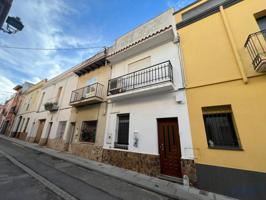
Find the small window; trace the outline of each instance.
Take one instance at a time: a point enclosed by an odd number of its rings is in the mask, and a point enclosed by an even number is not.
[[[56,101],[54,102],[58,103],[62,92],[62,88],[64,87],[59,87],[58,90],[56,98]]]
[[[41,98],[41,99],[38,106],[38,111],[40,111],[41,107],[42,106],[45,94],[45,92],[43,92]]]
[[[32,98],[32,96],[27,102],[26,111],[30,110],[29,109],[30,103],[31,105]]]
[[[224,148],[239,149],[240,147],[236,132],[236,131],[233,119],[232,110],[230,105],[225,105],[227,106],[222,106],[206,107],[202,108],[204,121],[205,129],[209,148]]]
[[[66,128],[66,125],[67,121],[60,121],[58,127],[57,131],[57,135],[59,138],[63,138],[64,133]]]
[[[119,115],[118,116],[118,128],[117,141],[115,143],[115,148],[128,149],[129,133],[129,114],[121,114]]]
[[[95,142],[96,134],[97,125],[97,121],[83,121],[82,124],[81,130],[80,141],[85,142],[89,142],[93,143]]]

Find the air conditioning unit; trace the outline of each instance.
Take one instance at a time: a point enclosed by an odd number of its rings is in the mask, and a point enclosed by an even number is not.
[[[96,85],[93,85],[89,87],[86,94],[85,93],[85,98],[89,98],[95,96],[96,92]]]
[[[121,80],[119,79],[112,79],[111,81],[110,79],[109,88],[109,92],[112,94],[117,94],[122,92],[122,87]]]
[[[261,60],[258,65],[254,66],[256,72],[261,73],[266,73],[266,55],[264,56],[265,55],[261,55],[260,58]]]

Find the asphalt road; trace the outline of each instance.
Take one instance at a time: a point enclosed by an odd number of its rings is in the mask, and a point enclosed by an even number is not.
[[[167,200],[168,198],[127,183],[109,176],[104,175],[97,172],[86,169],[69,162],[55,158],[46,154],[24,147],[6,140],[0,139],[0,200],[29,200],[27,199],[36,200],[52,200],[67,199],[94,200],[98,199],[103,200],[123,199],[134,200]],[[25,173],[25,168],[29,169]]]

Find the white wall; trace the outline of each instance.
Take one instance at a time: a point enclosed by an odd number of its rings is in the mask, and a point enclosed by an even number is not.
[[[128,68],[128,64],[130,64],[137,61],[147,57],[151,56],[151,65],[153,65],[166,61],[170,60],[173,67],[173,71],[174,81],[175,86],[179,88],[182,88],[182,74],[180,68],[180,64],[178,54],[179,54],[178,50],[177,45],[172,42],[169,42],[165,44],[149,50],[138,55],[130,58],[118,63],[113,64],[112,67],[111,77],[114,78],[129,73]]]
[[[71,121],[71,113],[73,112],[74,108],[73,108],[69,105],[71,94],[73,90],[77,89],[78,78],[79,77],[74,74],[72,75],[67,77],[58,81],[59,82],[53,81],[53,84],[47,83],[48,86],[43,89],[40,95],[40,99],[38,103],[38,105],[40,104],[42,93],[45,92],[45,95],[43,99],[42,104],[38,113],[36,113],[35,118],[35,125],[34,129],[31,134],[31,137],[34,137],[36,134],[39,122],[39,120],[46,119],[46,120],[42,134],[42,138],[46,138],[48,133],[48,130],[47,132],[49,122],[53,122],[52,128],[49,137],[51,139],[57,138],[57,130],[59,122],[60,121],[67,121],[66,129],[64,133],[63,139],[67,138],[67,134],[68,127]],[[50,113],[52,112],[46,111],[44,109],[44,104],[47,102],[54,102],[56,99],[57,94],[58,90],[59,87],[63,87],[59,100],[59,110],[55,112]]]
[[[181,89],[183,86],[181,69],[178,54],[178,49],[177,44],[170,42],[140,54],[124,61],[112,65],[112,78],[113,78],[129,73],[127,68],[128,64],[151,55],[151,65],[163,62],[169,60],[171,61],[173,68],[173,72],[175,89],[174,91],[139,97],[132,97],[132,98],[109,103],[107,117],[107,121],[104,148],[109,149],[114,149],[113,147],[117,132],[117,114],[128,113],[130,114],[129,134],[129,144],[128,151],[141,153],[159,155],[158,144],[157,119],[160,118],[168,118],[173,117],[178,118],[179,131],[181,147],[182,158],[187,159],[194,159],[193,153],[190,127],[189,122],[188,112],[185,95],[185,91]],[[136,149],[133,145],[134,139],[134,132],[138,132],[139,141],[139,145]],[[112,140],[111,144],[107,144],[109,135],[111,135]],[[177,97],[183,99],[181,104],[176,101]],[[180,90],[177,91],[178,87]]]

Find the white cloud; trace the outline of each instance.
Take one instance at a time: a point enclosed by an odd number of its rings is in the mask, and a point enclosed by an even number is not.
[[[14,87],[15,87],[15,84],[11,81],[5,77],[4,77],[0,75],[0,89],[1,87],[0,94],[0,104],[2,104],[15,92],[12,92]]]
[[[14,1],[9,15],[22,17],[21,19],[25,27],[22,31],[14,35],[10,35],[1,33],[0,41],[0,45],[31,47],[57,48],[98,46],[102,39],[102,37],[98,35],[91,35],[85,30],[82,31],[78,29],[73,31],[74,27],[69,21],[72,17],[72,15],[78,14],[78,11],[68,5],[68,1],[60,0],[53,1],[41,0],[19,0]],[[26,80],[32,82],[37,82],[45,78],[51,78],[57,75],[80,62],[97,51],[97,49],[77,51],[78,52],[56,51],[31,51],[0,48],[0,84],[10,83],[4,88],[0,87],[0,94],[4,93],[4,91],[10,89],[11,92],[13,88],[9,86],[16,84],[21,84]]]

